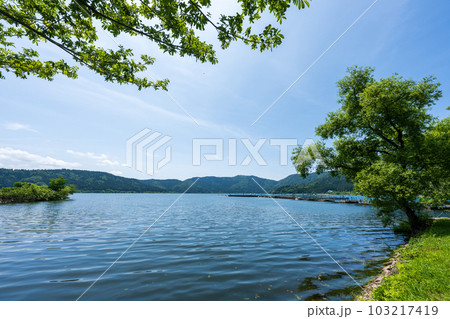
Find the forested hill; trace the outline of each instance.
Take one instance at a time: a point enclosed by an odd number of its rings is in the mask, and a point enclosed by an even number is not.
[[[42,169],[43,170],[5,169],[0,169],[0,187],[9,187],[13,186],[14,182],[31,182],[39,185],[43,185],[48,182],[50,178],[57,178],[62,175],[67,181],[67,184],[74,184],[80,192],[165,192],[166,190],[162,188],[144,184],[139,180],[117,176],[104,172],[79,170],[57,169],[48,170]]]
[[[74,184],[80,192],[141,192],[164,193],[178,193],[183,192],[198,178],[191,178],[183,181],[175,179],[159,180],[155,179],[141,180],[122,177],[103,172],[59,169],[51,170],[0,169],[0,187],[11,187],[16,181],[36,183],[43,186],[49,179],[61,176],[67,179],[67,184]],[[267,192],[280,193],[308,193],[334,191],[349,191],[353,188],[352,184],[347,182],[343,179],[330,177],[328,173],[319,175],[313,174],[304,179],[294,174],[279,181],[251,176],[219,177],[201,177],[189,191],[193,193],[264,193],[254,180],[258,182]]]
[[[265,189],[269,192],[272,190],[277,183],[277,181],[268,179],[261,178],[254,176],[237,176],[233,177],[200,177],[198,180],[190,190],[190,192],[203,193],[265,193],[255,182],[256,181]],[[171,185],[167,185],[167,180],[147,180],[141,181],[147,185],[155,187],[162,187],[166,186],[169,191],[174,192],[182,192],[188,188],[197,178],[191,178],[184,181],[179,181],[175,184],[173,180],[169,180]]]
[[[289,194],[312,193],[325,193],[329,191],[338,192],[349,192],[353,190],[353,183],[349,181],[344,177],[331,177],[329,173],[325,173],[320,175],[314,174],[309,175],[306,179],[304,179],[297,175],[291,175],[284,179],[280,181],[276,187],[272,191],[272,193],[277,194]]]

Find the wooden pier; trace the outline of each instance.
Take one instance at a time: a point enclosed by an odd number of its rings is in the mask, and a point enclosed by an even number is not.
[[[368,199],[362,196],[354,195],[345,195],[323,194],[298,194],[294,195],[276,194],[272,195],[264,194],[228,194],[228,197],[255,197],[266,198],[281,199],[300,200],[322,202],[340,203],[347,204],[370,205],[370,203]],[[425,206],[424,209],[431,211],[443,211],[442,215],[443,214],[449,215],[450,205],[436,206],[438,207]]]
[[[278,195],[256,194],[229,194],[228,197],[254,197],[267,198],[280,199],[301,200],[310,201],[325,202],[340,203],[349,204],[370,205],[370,203],[364,198],[360,196],[344,195],[340,195],[318,194],[316,195],[312,194],[290,195]]]

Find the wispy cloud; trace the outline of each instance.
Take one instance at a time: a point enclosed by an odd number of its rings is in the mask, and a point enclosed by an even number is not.
[[[193,124],[192,118],[181,112],[175,112],[148,102],[136,96],[129,95],[129,94],[107,88],[103,85],[94,82],[81,76],[78,80],[81,85],[70,88],[77,91],[84,96],[90,96],[94,98],[98,101],[109,101],[108,106],[109,110],[116,108],[124,109],[123,105],[127,105],[127,109],[133,108],[139,111],[138,114],[143,114],[140,112],[151,112],[155,117],[157,116],[162,121],[164,117],[166,120],[175,121],[179,123]],[[231,124],[224,125],[211,121],[201,119],[197,116],[195,116],[196,122],[200,127],[220,132],[226,132],[235,136],[246,136],[249,135],[241,129]],[[123,101],[123,103],[118,103],[118,101]]]
[[[14,131],[23,130],[32,132],[37,133],[38,131],[34,129],[30,126],[25,124],[11,122],[9,123],[4,123],[3,126],[5,129]]]
[[[110,171],[109,173],[115,175],[123,175],[123,172],[116,170],[112,170],[114,171]]]
[[[66,152],[73,155],[87,158],[92,159],[97,161],[97,165],[100,166],[120,166],[123,165],[119,162],[110,160],[106,154],[99,154],[99,155],[89,152],[80,152],[71,150],[67,150]]]
[[[119,100],[122,100],[127,102],[128,107],[132,107],[140,110],[150,111],[154,114],[157,114],[165,117],[171,120],[192,123],[192,119],[181,112],[176,112],[170,111],[164,108],[147,102],[137,97],[128,94],[113,90],[107,88],[86,78],[80,77],[79,83],[85,85],[72,88],[87,96],[91,96],[99,100],[102,100],[110,102],[115,102]],[[117,103],[112,103],[109,107],[113,107]],[[122,103],[119,108],[123,108]],[[202,122],[201,125],[206,124]]]
[[[42,156],[37,154],[33,154],[22,150],[7,147],[5,148],[0,148],[0,160],[2,160],[3,165],[0,166],[11,168],[73,168],[81,166],[81,164],[74,162],[68,162],[61,160],[56,159],[49,156]]]

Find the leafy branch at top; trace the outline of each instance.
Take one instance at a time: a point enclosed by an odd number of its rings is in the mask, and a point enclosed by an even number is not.
[[[2,71],[11,72],[20,78],[27,78],[30,74],[51,81],[58,73],[72,78],[77,78],[78,67],[70,64],[62,59],[58,61],[40,61],[37,48],[15,48],[19,38],[26,38],[36,45],[45,42],[51,43],[70,55],[77,64],[82,65],[103,76],[106,81],[135,85],[140,89],[149,87],[167,89],[168,80],[150,81],[141,74],[156,60],[145,53],[136,58],[133,50],[120,45],[118,49],[107,49],[98,44],[100,29],[94,25],[99,25],[102,29],[114,37],[125,35],[133,37],[138,36],[156,44],[163,52],[170,55],[189,56],[203,63],[208,62],[214,64],[218,62],[214,46],[202,40],[197,33],[211,26],[217,31],[217,37],[223,49],[228,48],[232,41],[241,41],[255,49],[262,51],[274,48],[281,44],[283,36],[278,28],[268,25],[259,33],[253,33],[251,25],[261,18],[262,13],[266,11],[280,23],[286,19],[286,12],[292,4],[301,10],[310,4],[305,0],[259,0],[236,0],[242,10],[233,15],[221,14],[218,22],[213,21],[208,11],[211,7],[211,0],[190,0],[186,1],[166,0],[141,0],[137,1],[117,0],[0,0],[0,78],[6,77]]]

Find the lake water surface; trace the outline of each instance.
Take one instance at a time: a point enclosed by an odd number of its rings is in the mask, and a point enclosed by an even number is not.
[[[230,198],[224,195],[186,194],[167,211],[105,274],[80,300],[351,300],[361,289],[271,198]],[[177,198],[179,194],[74,194],[69,201],[24,204],[0,205],[0,300],[76,300]],[[391,251],[405,240],[383,227],[370,207],[346,204],[285,200],[278,200],[288,213],[361,285],[378,272]]]

